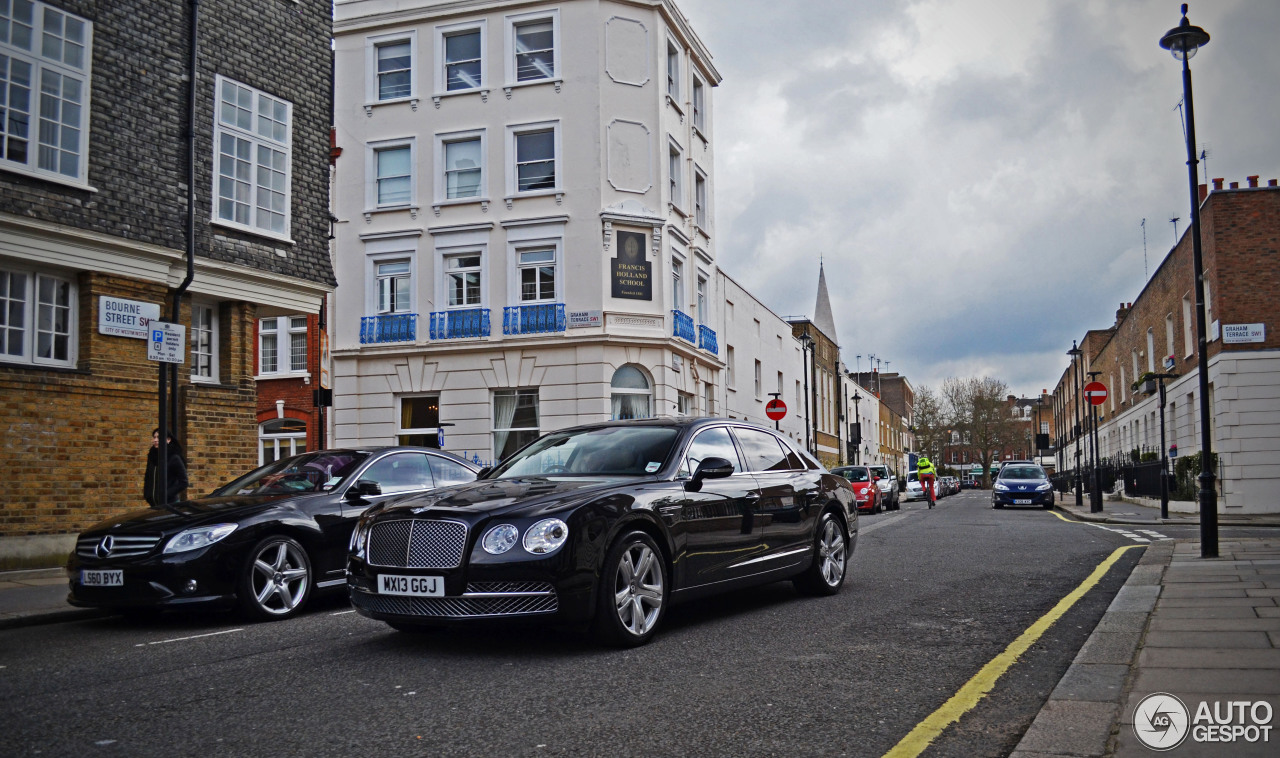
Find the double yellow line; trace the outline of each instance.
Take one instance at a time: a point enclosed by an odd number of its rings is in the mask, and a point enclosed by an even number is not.
[[[1100,581],[1125,551],[1144,546],[1130,545],[1117,549],[1107,558],[1076,588],[1012,642],[1003,652],[989,662],[946,702],[917,726],[886,754],[884,758],[916,758],[947,728],[975,706],[994,686],[997,680],[1060,618],[1082,597]]]

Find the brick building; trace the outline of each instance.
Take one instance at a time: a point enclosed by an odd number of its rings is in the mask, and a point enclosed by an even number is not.
[[[1260,187],[1256,175],[1244,187],[1215,178],[1212,191],[1201,185],[1201,217],[1209,375],[1210,434],[1220,459],[1219,510],[1227,514],[1276,512],[1280,507],[1274,495],[1280,475],[1280,337],[1275,330],[1280,314],[1280,190],[1275,179]],[[1110,396],[1098,409],[1098,448],[1102,458],[1130,459],[1145,453],[1160,453],[1160,411],[1157,394],[1142,380],[1154,372],[1177,375],[1166,382],[1165,445],[1176,444],[1180,455],[1194,454],[1200,450],[1198,361],[1191,237],[1188,232],[1180,239],[1133,302],[1121,304],[1112,327],[1087,333],[1078,366],[1108,386]],[[1060,459],[1066,469],[1074,468],[1074,381],[1068,368],[1055,391],[1055,412],[1065,431]]]
[[[104,517],[139,505],[150,430],[157,424],[157,363],[147,360],[147,321],[170,316],[172,295],[186,273],[189,131],[195,131],[194,276],[180,311],[188,349],[178,370],[178,414],[173,427],[186,449],[192,497],[257,464],[257,330],[265,317],[316,313],[334,282],[328,251],[328,134],[330,123],[330,3],[217,0],[200,6],[194,117],[188,114],[191,5],[157,0],[117,4],[80,0],[3,4],[0,51],[8,65],[3,85],[9,111],[0,132],[0,422],[9,430],[3,444],[12,493],[0,507],[0,566],[47,562],[65,554],[75,532]]]

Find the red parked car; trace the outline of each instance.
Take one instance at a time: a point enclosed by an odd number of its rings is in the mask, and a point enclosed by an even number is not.
[[[842,476],[849,481],[855,494],[857,510],[872,513],[881,513],[884,509],[884,505],[881,499],[881,493],[875,483],[881,477],[873,476],[867,466],[842,466],[831,470],[832,473]]]

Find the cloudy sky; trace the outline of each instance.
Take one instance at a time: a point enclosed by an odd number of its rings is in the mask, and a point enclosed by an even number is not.
[[[1133,300],[1175,241],[1172,216],[1183,234],[1189,221],[1180,64],[1157,45],[1161,35],[1180,21],[1179,2],[1157,0],[676,0],[710,50],[724,80],[714,93],[717,247],[721,266],[782,315],[813,314],[819,258],[822,254],[844,359],[851,370],[873,353],[918,384],[937,386],[947,376],[989,375],[1004,380],[1017,395],[1051,389],[1066,365],[1065,349],[1087,329],[1110,327],[1119,303]],[[1247,175],[1280,178],[1280,3],[1275,0],[1201,0],[1190,4],[1189,19],[1213,37],[1192,61],[1198,143],[1208,148],[1208,176],[1244,183]],[[1141,221],[1146,218],[1146,268]]]

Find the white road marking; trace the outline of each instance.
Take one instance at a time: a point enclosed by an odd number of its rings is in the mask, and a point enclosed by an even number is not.
[[[349,610],[340,612],[331,613],[331,616],[343,615],[353,613],[355,612],[354,609],[353,610]]]
[[[909,513],[904,512],[877,522],[869,526],[860,528],[858,534],[865,534],[874,530],[891,524],[908,517]]]
[[[150,645],[158,645],[181,641],[186,641],[203,638],[244,631],[242,627],[237,629],[227,630],[205,634],[150,642],[148,643],[138,643],[134,647],[144,647]]]
[[[1140,529],[1136,531],[1149,536],[1155,539],[1170,539],[1170,537],[1159,532],[1148,530],[1144,530]]]
[[[1136,529],[1131,531],[1127,529],[1114,528],[1097,523],[1087,522],[1090,525],[1104,530],[1119,534],[1136,542],[1149,544],[1152,540],[1147,537],[1141,536],[1134,532],[1140,532],[1151,536],[1157,539],[1169,539],[1165,535],[1147,530],[1142,530]]]

